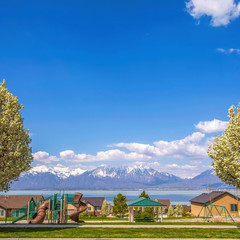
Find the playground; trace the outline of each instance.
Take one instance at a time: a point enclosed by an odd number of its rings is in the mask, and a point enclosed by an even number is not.
[[[44,220],[47,219],[47,223],[52,224],[62,224],[67,223],[69,219],[77,223],[82,222],[79,219],[79,214],[87,209],[87,205],[81,201],[82,195],[83,194],[75,192],[74,194],[55,194],[43,200],[39,201],[37,199],[29,201],[26,205],[12,212],[12,216],[10,218],[12,224],[17,223],[24,220],[29,224],[40,224],[44,223]],[[74,204],[76,211],[69,213],[68,210],[68,204]],[[5,219],[5,223],[9,223],[7,216]]]

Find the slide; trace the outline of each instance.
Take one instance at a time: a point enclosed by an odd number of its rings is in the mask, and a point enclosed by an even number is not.
[[[45,202],[39,207],[37,212],[36,215],[33,220],[29,221],[29,224],[42,224],[44,221],[46,215],[46,211],[49,207],[50,200],[49,200]]]
[[[79,193],[75,193],[74,196],[74,204],[77,205],[77,211],[69,215],[70,219],[78,223],[83,222],[85,221],[79,221],[79,215],[80,213],[85,211],[87,209],[87,205],[83,202],[81,200],[83,194]]]

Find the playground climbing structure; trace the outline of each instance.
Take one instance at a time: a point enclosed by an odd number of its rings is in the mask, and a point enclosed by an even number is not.
[[[60,195],[56,194],[41,201],[36,201],[32,200],[26,205],[18,209],[12,213],[12,223],[15,223],[21,220],[27,220],[27,223],[32,224],[41,224],[47,219],[49,224],[50,223],[54,224],[59,223],[67,223],[69,217],[72,221],[79,222],[79,214],[87,209],[87,205],[81,201],[82,194],[77,192],[73,194],[64,194]],[[72,204],[76,207],[76,211],[68,214],[68,204]]]

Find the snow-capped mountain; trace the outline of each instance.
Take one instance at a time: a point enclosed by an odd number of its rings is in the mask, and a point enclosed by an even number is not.
[[[28,172],[22,174],[17,182],[13,182],[10,189],[25,189],[23,190],[32,189],[79,189],[143,189],[141,188],[150,189],[195,189],[206,188],[209,182],[217,187],[227,187],[220,180],[212,174],[212,170],[208,170],[192,179],[182,179],[172,174],[156,170],[147,166],[140,165],[136,165],[129,167],[115,167],[101,166],[87,171],[80,168],[74,169],[60,165],[54,167],[38,166],[33,168]]]
[[[71,168],[59,164],[57,165],[52,167],[48,167],[45,165],[41,165],[34,167],[29,171],[22,174],[22,176],[27,175],[36,175],[42,173],[51,173],[62,179],[65,179],[72,175],[74,176],[79,175],[87,171],[80,168],[71,169]]]

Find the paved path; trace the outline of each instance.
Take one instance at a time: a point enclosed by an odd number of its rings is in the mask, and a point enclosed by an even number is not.
[[[69,225],[52,225],[54,224],[49,225],[43,224],[44,225],[22,224],[18,224],[20,225],[14,224],[16,225],[0,225],[0,228],[210,228],[215,229],[213,228],[222,229],[235,229],[239,228],[240,230],[240,226],[224,225],[75,225],[67,224]]]

